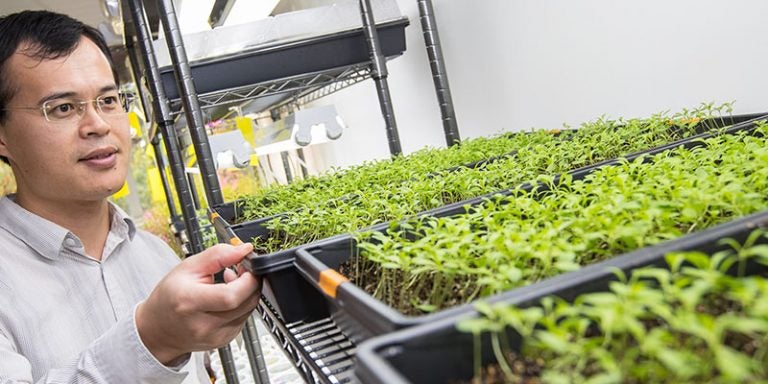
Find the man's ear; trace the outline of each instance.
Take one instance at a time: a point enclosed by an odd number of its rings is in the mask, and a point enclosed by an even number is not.
[[[5,134],[6,132],[6,127],[2,124],[0,122],[0,156],[7,157],[5,158],[10,158],[10,154],[7,147],[6,142]]]

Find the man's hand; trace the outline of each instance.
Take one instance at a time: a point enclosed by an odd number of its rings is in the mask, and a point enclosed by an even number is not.
[[[241,261],[253,248],[249,242],[238,246],[219,244],[186,259],[166,275],[154,289],[146,301],[140,304],[136,312],[136,322],[138,331],[142,341],[152,354],[163,364],[172,365],[175,361],[190,352],[213,349],[228,344],[241,330],[248,317],[258,304],[262,282],[248,272],[244,272],[238,276],[234,271],[227,269],[224,274],[225,284],[215,284],[212,275]]]

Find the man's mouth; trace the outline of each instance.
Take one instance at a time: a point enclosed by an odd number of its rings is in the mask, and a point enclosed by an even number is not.
[[[94,163],[94,165],[102,165],[101,163],[107,162],[111,162],[119,151],[116,147],[104,147],[102,148],[96,149],[89,152],[86,155],[79,159],[79,162],[83,162]]]

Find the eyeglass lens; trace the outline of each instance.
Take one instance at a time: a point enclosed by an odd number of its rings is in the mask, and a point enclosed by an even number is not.
[[[82,117],[85,113],[88,104],[92,103],[95,109],[102,114],[117,114],[126,112],[130,104],[133,100],[133,96],[128,94],[102,95],[94,100],[84,100],[68,98],[58,99],[46,101],[43,105],[43,111],[47,120],[52,121],[57,121],[68,120],[76,117]]]

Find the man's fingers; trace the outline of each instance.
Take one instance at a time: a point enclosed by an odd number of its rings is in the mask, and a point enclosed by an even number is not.
[[[253,295],[246,300],[238,307],[234,309],[225,311],[221,311],[217,312],[213,311],[207,313],[208,315],[216,318],[220,321],[224,323],[230,323],[250,314],[255,310],[258,305],[259,301],[259,295]]]
[[[238,275],[235,271],[230,268],[226,268],[223,273],[224,282],[227,283],[234,281],[238,276]]]
[[[227,326],[236,327],[236,326],[244,324],[252,314],[252,311],[249,312],[237,318],[230,322]]]
[[[247,272],[225,284],[213,284],[200,287],[196,294],[199,305],[199,309],[208,312],[223,312],[235,309],[241,306],[245,301],[254,296],[258,298],[261,285],[259,279]]]
[[[225,244],[218,244],[196,255],[190,257],[185,260],[186,268],[190,268],[196,273],[202,276],[210,275],[220,271],[225,268],[235,265],[253,250],[253,245],[250,243],[244,243],[237,246]]]

